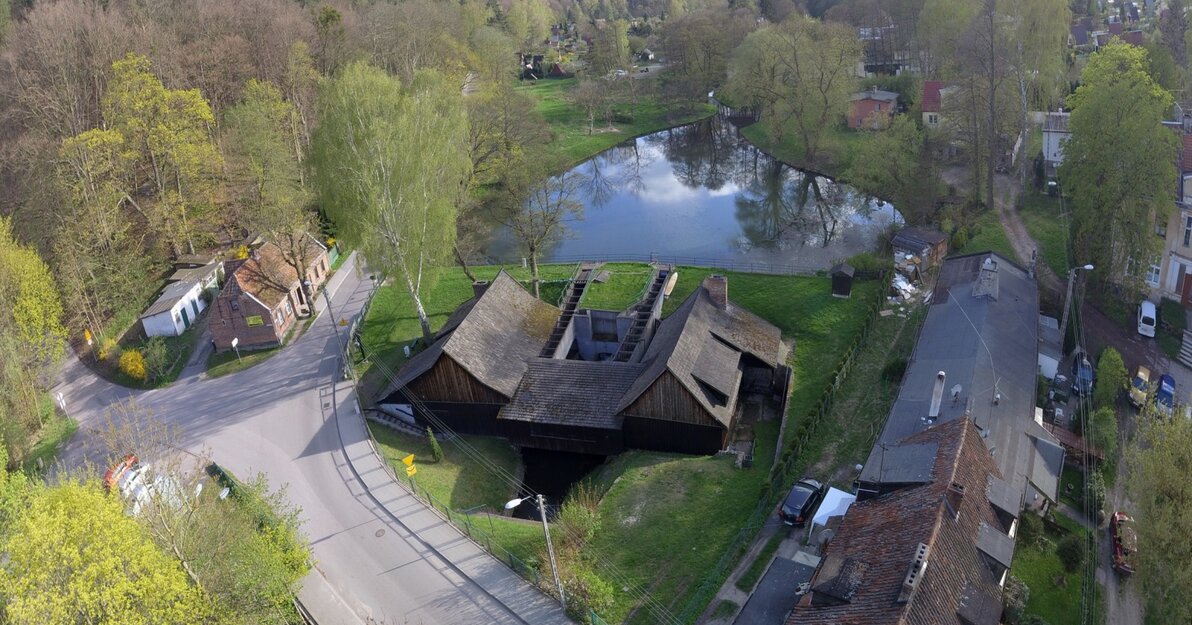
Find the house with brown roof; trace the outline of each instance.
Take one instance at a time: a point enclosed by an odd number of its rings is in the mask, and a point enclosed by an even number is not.
[[[661,318],[664,287],[673,270],[659,267],[652,276],[642,299],[624,311],[591,310],[580,305],[592,269],[580,269],[559,308],[540,301],[503,271],[489,284],[475,284],[475,297],[461,305],[440,330],[433,344],[409,360],[383,394],[381,404],[406,404],[424,425],[440,422],[459,432],[502,435],[519,446],[600,455],[614,454],[628,447],[708,455],[729,447],[747,397],[784,398],[789,371],[784,364],[787,352],[779,329],[728,300],[727,278],[710,277],[667,318]]]
[[[250,251],[248,258],[225,262],[225,284],[214,301],[209,327],[216,350],[222,352],[236,347],[241,350],[261,349],[280,345],[298,317],[309,315],[313,307],[303,283],[310,281],[309,293],[314,293],[327,279],[330,269],[326,247],[308,235],[304,255],[309,261],[301,279],[276,243],[267,242]]]
[[[964,417],[937,424],[885,447],[887,453],[916,459],[913,467],[904,465],[899,479],[906,483],[899,489],[855,502],[848,510],[823,555],[808,587],[785,622],[789,625],[891,625],[916,624],[997,625],[1002,611],[1002,589],[1013,557],[1020,501],[1003,477],[980,431],[970,418]]]

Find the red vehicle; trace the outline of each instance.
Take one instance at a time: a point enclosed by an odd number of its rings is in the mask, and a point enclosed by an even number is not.
[[[1113,542],[1113,551],[1114,569],[1119,573],[1128,575],[1134,572],[1134,554],[1137,549],[1137,538],[1132,517],[1121,511],[1114,514],[1111,520],[1110,529]]]
[[[123,460],[107,470],[103,479],[103,483],[106,490],[110,491],[117,487],[121,478],[138,464],[138,458],[133,454],[128,454]]]

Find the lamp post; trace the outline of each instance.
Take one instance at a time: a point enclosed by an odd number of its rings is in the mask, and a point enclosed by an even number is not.
[[[550,559],[553,577],[559,597],[560,603],[565,607],[564,589],[559,576],[557,563],[551,540],[546,516],[544,498],[541,494],[537,494],[537,499],[544,531],[548,553]],[[511,500],[504,505],[505,510],[512,510],[527,500],[532,498],[526,497]]]
[[[1078,270],[1092,271],[1095,267],[1091,264],[1087,264],[1081,267],[1072,267],[1068,273],[1067,289],[1063,308],[1062,319],[1059,330],[1060,334],[1061,352],[1066,338],[1066,330],[1070,309],[1070,301],[1072,294],[1075,275]]]

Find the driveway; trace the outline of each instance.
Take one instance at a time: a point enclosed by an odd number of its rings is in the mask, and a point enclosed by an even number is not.
[[[782,542],[774,559],[759,582],[735,621],[733,625],[783,625],[787,616],[801,597],[794,592],[800,585],[811,580],[820,559],[809,551],[805,551],[800,547],[798,538],[803,536],[803,531],[797,531]]]
[[[79,434],[65,447],[62,458],[68,466],[77,466],[97,448],[92,433],[110,402],[132,398],[160,420],[177,425],[181,433],[178,446],[195,454],[209,450],[216,461],[243,477],[262,472],[274,488],[285,486],[290,500],[302,509],[303,529],[311,544],[316,567],[304,581],[300,596],[321,625],[362,624],[366,622],[438,624],[471,623],[566,623],[556,605],[521,579],[499,576],[501,566],[492,560],[494,575],[475,581],[418,535],[430,527],[407,522],[412,518],[422,519],[427,509],[412,498],[375,500],[346,458],[335,410],[354,410],[345,403],[337,406],[332,386],[337,379],[339,345],[334,320],[324,313],[302,337],[265,362],[239,374],[209,380],[199,367],[188,367],[183,377],[168,388],[145,391],[128,390],[100,379],[74,358],[65,366],[55,391],[64,394],[67,412],[79,422]],[[331,282],[335,320],[358,316],[373,286],[367,276],[357,276],[353,258],[346,261]],[[499,578],[502,592],[490,593],[492,580]]]

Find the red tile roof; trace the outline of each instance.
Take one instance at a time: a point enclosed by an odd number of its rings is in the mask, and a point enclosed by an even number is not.
[[[989,566],[989,557],[977,548],[979,536],[1004,546],[1009,539],[988,494],[991,482],[1000,482],[1000,473],[975,424],[963,417],[931,427],[902,441],[907,444],[937,443],[931,482],[855,503],[850,507],[811,582],[812,592],[805,594],[788,618],[787,625],[933,625],[961,623],[963,611],[968,622],[997,623],[1001,605],[1000,575]],[[909,600],[899,601],[906,577],[921,543],[927,545],[927,563]],[[955,517],[948,502],[954,484],[963,487]]]
[[[923,84],[923,92],[921,100],[923,112],[940,112],[941,106],[941,91],[944,86],[942,81],[927,80]]]

